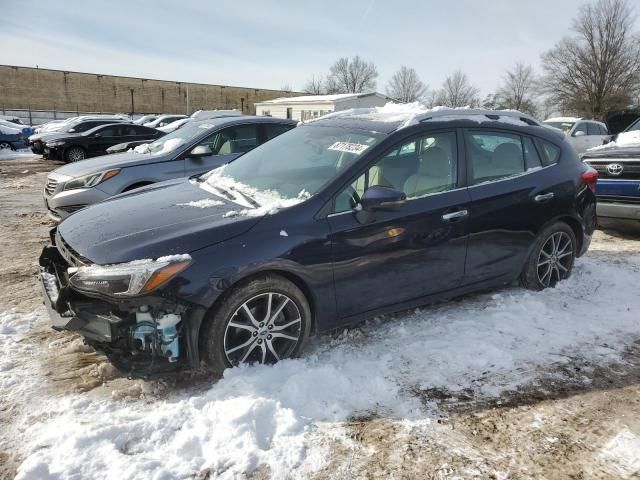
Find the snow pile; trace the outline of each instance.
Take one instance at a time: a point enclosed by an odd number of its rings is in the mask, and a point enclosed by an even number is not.
[[[206,391],[197,389],[175,394],[161,401],[101,399],[78,393],[39,398],[29,413],[34,424],[25,429],[21,443],[23,459],[17,479],[66,478],[194,478],[208,471],[211,478],[243,478],[266,464],[272,478],[307,478],[326,464],[329,443],[335,439],[335,425],[355,415],[373,413],[418,424],[436,413],[422,404],[434,387],[455,393],[472,391],[476,398],[493,398],[536,379],[539,374],[577,357],[598,365],[622,359],[626,345],[637,339],[640,298],[636,294],[640,257],[629,255],[614,265],[590,258],[578,259],[573,277],[556,288],[536,293],[513,287],[391,317],[374,319],[361,327],[336,337],[323,336],[312,341],[301,359],[287,360],[273,366],[254,366],[227,370],[223,379]],[[624,436],[607,449],[622,459],[635,440]],[[21,388],[1,389],[11,396]],[[602,302],[602,291],[607,293],[607,302]],[[10,348],[2,358],[11,359]]]
[[[631,478],[640,471],[640,436],[632,432],[625,426],[621,431],[606,444],[600,453],[600,459],[609,472],[621,478]]]
[[[145,154],[150,152],[149,145],[149,143],[146,143],[139,145],[134,148],[133,149],[134,152],[142,154]]]
[[[176,204],[179,206],[186,206],[200,208],[206,208],[224,205],[224,202],[216,200],[210,199],[204,199],[196,201],[189,201],[191,202]]]
[[[621,148],[634,147],[640,147],[640,130],[634,130],[632,131],[619,133],[616,140],[603,145],[597,146],[587,150],[589,152]]]
[[[245,207],[245,208],[239,211],[229,211],[224,214],[223,218],[238,216],[246,216],[255,217],[275,214],[278,210],[290,207],[300,203],[308,199],[311,195],[303,189],[298,194],[295,198],[284,198],[277,192],[270,190],[260,190],[236,181],[232,178],[224,175],[225,166],[222,166],[202,176],[199,186],[210,193],[220,196],[222,195],[221,190],[229,193],[234,197],[233,201]],[[253,204],[245,197],[248,197],[255,201],[259,206]]]

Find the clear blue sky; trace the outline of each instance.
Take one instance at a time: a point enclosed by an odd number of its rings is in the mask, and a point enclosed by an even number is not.
[[[384,86],[395,70],[403,64],[415,68],[423,81],[437,88],[448,73],[461,68],[484,94],[494,90],[507,68],[517,61],[525,61],[539,67],[540,54],[569,32],[572,20],[583,0],[525,0],[389,1],[375,0],[283,1],[112,0],[106,1],[0,0],[2,27],[0,31],[0,63],[107,74],[127,75],[152,78],[268,88],[278,88],[286,84],[300,90],[311,75],[325,73],[336,58],[358,54],[376,63],[379,73],[378,90],[384,92]]]

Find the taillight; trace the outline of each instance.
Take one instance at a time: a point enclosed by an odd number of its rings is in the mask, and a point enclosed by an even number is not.
[[[591,190],[595,192],[598,176],[598,172],[590,166],[587,171],[584,172],[581,176],[581,178],[584,182]]]

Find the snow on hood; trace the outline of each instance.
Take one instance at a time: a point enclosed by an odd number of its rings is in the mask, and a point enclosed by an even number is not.
[[[165,141],[162,146],[160,150],[152,152],[150,149],[150,143],[146,143],[135,147],[133,150],[136,153],[157,155],[161,155],[173,151],[183,144],[184,144],[185,140],[181,138],[173,138]]]
[[[618,135],[615,141],[612,141],[607,144],[597,146],[587,150],[587,152],[592,152],[606,150],[611,150],[619,148],[640,147],[640,130],[634,130],[627,132],[623,132]]]
[[[227,212],[223,215],[224,217],[245,216],[256,217],[275,214],[278,210],[290,207],[300,203],[311,197],[311,195],[303,189],[298,194],[295,198],[284,198],[277,192],[269,190],[263,191],[236,181],[232,178],[224,175],[224,165],[208,173],[202,177],[199,183],[200,187],[209,192],[217,196],[221,196],[221,192],[215,187],[219,187],[231,193],[238,192],[233,200],[246,208]],[[259,204],[258,208],[245,198],[242,194],[246,195]]]

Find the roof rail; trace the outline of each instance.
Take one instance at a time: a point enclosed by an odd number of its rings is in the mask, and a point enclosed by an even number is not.
[[[460,108],[438,108],[415,116],[413,120],[416,122],[421,122],[433,120],[444,117],[456,117],[479,116],[484,116],[491,120],[499,120],[500,117],[509,117],[523,122],[529,125],[540,126],[540,122],[531,116],[522,112],[515,110],[498,110],[482,109]]]

